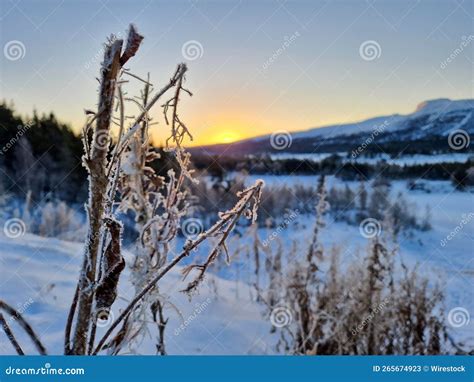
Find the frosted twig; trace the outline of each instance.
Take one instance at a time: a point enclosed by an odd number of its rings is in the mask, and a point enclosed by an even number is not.
[[[245,216],[255,222],[257,217],[256,213],[256,209],[260,203],[263,181],[258,180],[255,185],[244,190],[238,193],[240,199],[232,209],[220,214],[221,220],[208,230],[200,235],[205,238],[217,235],[221,235],[217,244],[213,249],[207,259],[203,264],[191,265],[182,270],[185,277],[194,269],[198,269],[199,273],[193,281],[191,281],[183,292],[190,293],[195,290],[203,279],[208,267],[213,263],[223,249],[229,259],[225,242],[228,236],[240,218],[245,211]],[[251,210],[249,204],[253,198],[253,205]]]
[[[150,81],[145,80],[138,76],[132,73],[128,70],[124,70],[123,73],[124,74],[128,75],[148,85],[148,86],[152,86],[152,83],[148,82]]]
[[[65,330],[64,353],[66,355],[71,353],[70,342],[71,338],[70,337],[74,316],[76,312],[79,293],[79,284],[77,284],[76,287],[75,292],[68,315]]]
[[[4,317],[2,313],[0,313],[0,324],[5,332],[10,342],[15,349],[18,355],[23,355],[25,354],[16,339],[14,335]]]
[[[171,132],[171,136],[166,140],[166,145],[172,139],[176,144],[179,148],[186,135],[192,140],[194,139],[185,124],[179,119],[178,114],[178,106],[181,89],[187,93],[192,97],[192,93],[188,90],[184,89],[182,85],[183,84],[184,76],[180,76],[177,81],[175,92],[174,96],[163,105],[164,110],[163,110],[166,123],[169,124],[167,113],[169,107],[172,107]]]
[[[32,328],[19,312],[9,305],[2,300],[0,300],[0,310],[3,310],[15,319],[25,331],[31,339],[36,347],[38,351],[41,355],[46,355],[47,353],[45,348]]]
[[[113,331],[130,313],[141,299],[154,288],[157,282],[204,241],[209,237],[219,232],[231,221],[232,227],[238,218],[244,213],[246,205],[253,199],[256,204],[260,203],[261,191],[264,181],[258,180],[255,185],[244,190],[238,194],[241,198],[236,204],[233,209],[227,211],[220,215],[221,219],[209,229],[200,235],[194,240],[190,240],[186,242],[181,253],[173,259],[170,263],[163,267],[159,273],[149,281],[147,285],[134,298],[111,325],[106,332],[98,344],[92,355],[98,354],[103,347],[107,339]],[[251,215],[252,222],[256,220],[256,215]],[[256,205],[249,211],[255,211]]]
[[[131,126],[132,126],[127,132],[122,140],[122,144],[119,151],[119,155],[126,149],[128,140],[141,128],[140,124],[142,120],[146,118],[147,114],[158,100],[170,89],[175,86],[178,80],[182,78],[187,70],[187,65],[183,63],[179,64],[173,76],[170,80],[168,84],[163,87],[160,91],[153,96],[153,97],[147,104]]]
[[[111,176],[111,172],[116,161],[118,155],[118,151],[121,144],[123,134],[125,126],[124,98],[121,86],[117,86],[117,90],[119,102],[119,113],[120,117],[119,130],[118,140],[113,152],[107,172],[107,177]]]
[[[173,76],[170,80],[168,84],[164,87],[156,94],[152,98],[145,108],[145,111],[140,114],[137,118],[134,124],[135,125],[141,122],[145,115],[160,98],[164,94],[171,88],[175,86],[178,81],[183,77],[187,70],[186,64],[182,63],[178,65],[178,66]]]

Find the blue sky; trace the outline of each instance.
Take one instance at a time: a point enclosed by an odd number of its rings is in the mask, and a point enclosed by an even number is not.
[[[20,113],[29,114],[35,108],[40,112],[54,111],[61,120],[70,123],[78,132],[84,119],[83,108],[94,108],[97,95],[97,78],[102,44],[111,32],[125,37],[128,24],[132,21],[146,38],[139,53],[128,65],[134,73],[143,76],[150,71],[152,82],[158,87],[167,81],[177,63],[188,62],[187,87],[194,92],[193,98],[183,99],[182,116],[194,134],[198,144],[233,140],[283,129],[293,131],[330,124],[356,121],[377,115],[412,112],[420,101],[436,98],[472,98],[474,53],[473,2],[468,0],[346,1],[98,1],[35,1],[1,0],[0,39],[4,51],[1,57],[0,87],[1,97],[13,101]],[[161,141],[169,134],[157,108],[154,119],[161,124],[154,128],[154,140]],[[23,50],[19,59],[12,60],[5,51],[10,41],[20,41]],[[191,41],[198,50],[198,57],[183,57],[183,45]],[[455,58],[446,64],[446,59],[454,54]],[[364,54],[363,46],[370,47]]]

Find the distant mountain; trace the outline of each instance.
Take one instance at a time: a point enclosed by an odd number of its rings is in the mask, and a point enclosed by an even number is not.
[[[473,143],[464,150],[474,151],[474,99],[459,100],[441,99],[436,99],[420,103],[413,113],[406,115],[397,114],[372,118],[364,121],[309,129],[305,131],[288,133],[281,132],[241,141],[230,144],[223,144],[194,148],[190,151],[197,153],[239,155],[273,153],[321,153],[350,152],[365,144],[364,152],[411,153],[427,153],[449,151],[448,136],[451,131],[461,129],[469,135]]]

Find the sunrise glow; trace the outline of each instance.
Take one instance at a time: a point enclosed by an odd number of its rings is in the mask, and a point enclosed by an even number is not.
[[[230,143],[238,140],[242,138],[237,132],[228,130],[226,131],[219,132],[215,135],[215,139],[217,142],[226,143]]]

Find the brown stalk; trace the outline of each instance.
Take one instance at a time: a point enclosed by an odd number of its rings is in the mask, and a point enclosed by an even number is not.
[[[109,139],[109,132],[115,94],[116,83],[120,68],[120,56],[123,40],[117,40],[107,46],[105,50],[99,99],[99,109],[96,126],[94,133],[92,151],[89,159],[85,158],[86,163],[89,173],[90,193],[88,205],[88,212],[89,224],[82,272],[79,282],[79,290],[77,320],[73,338],[73,344],[72,353],[77,355],[86,354],[86,345],[90,324],[94,294],[93,287],[96,278],[97,258],[100,237],[97,233],[101,230],[104,208],[104,201],[107,188],[107,179],[104,173],[106,157],[108,149],[108,143],[103,141]]]
[[[66,355],[71,353],[70,340],[71,342],[71,333],[74,316],[76,311],[79,294],[79,284],[77,284],[76,287],[75,292],[71,306],[68,314],[65,331],[64,354]]]
[[[89,173],[90,194],[88,205],[88,212],[89,224],[84,259],[81,276],[78,283],[79,294],[77,304],[77,319],[73,339],[71,353],[79,355],[86,353],[86,346],[90,328],[98,258],[98,252],[101,235],[97,234],[101,231],[104,214],[105,198],[109,181],[106,175],[105,167],[109,144],[110,129],[116,88],[119,74],[122,67],[128,60],[136,54],[143,37],[137,33],[135,27],[131,24],[125,49],[122,55],[123,40],[112,41],[105,47],[104,60],[102,66],[99,96],[99,104],[91,151],[85,153],[84,161]],[[72,303],[71,310],[75,308]],[[66,339],[66,343],[70,340]]]
[[[3,328],[10,342],[15,349],[18,355],[25,355],[21,347],[17,341],[14,335],[4,317],[2,313],[0,313],[0,324]]]
[[[31,339],[41,355],[48,355],[45,348],[32,328],[19,312],[2,300],[0,300],[0,310],[3,310],[11,316],[15,318],[19,324],[25,331]]]

